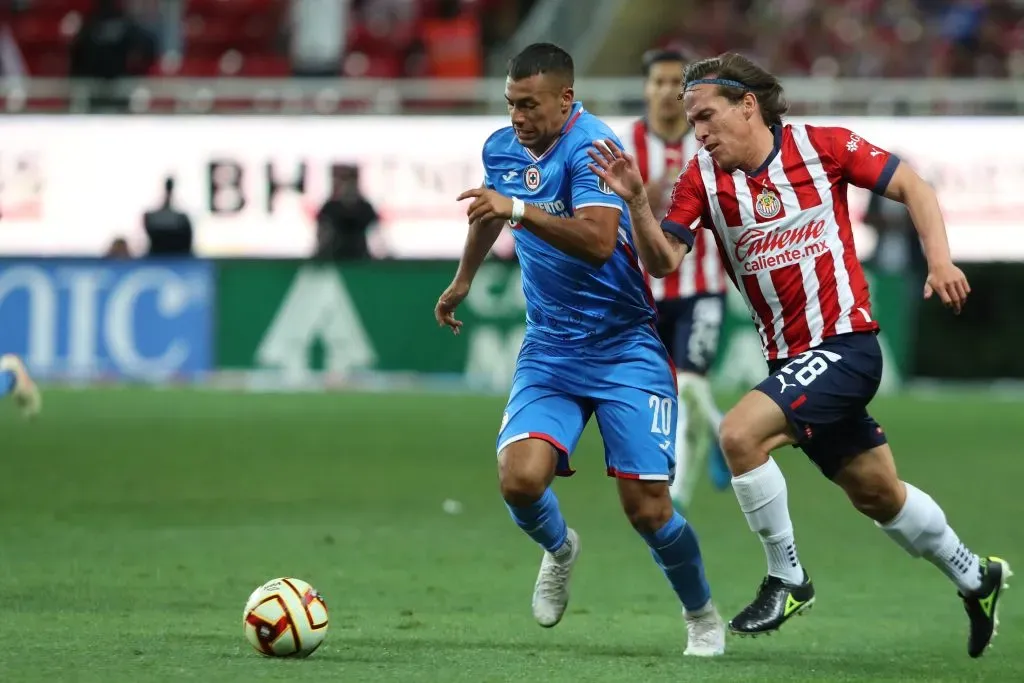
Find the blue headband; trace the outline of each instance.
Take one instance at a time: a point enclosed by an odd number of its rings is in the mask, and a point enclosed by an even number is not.
[[[696,85],[705,84],[719,85],[724,86],[738,88],[742,90],[749,90],[749,88],[741,82],[729,79],[715,78],[704,78],[691,81],[685,85],[687,90]]]

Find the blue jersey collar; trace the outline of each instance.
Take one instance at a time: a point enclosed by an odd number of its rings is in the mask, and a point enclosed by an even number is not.
[[[572,106],[568,119],[561,129],[561,135],[568,133],[573,128],[577,121],[584,111],[583,104],[579,101],[575,101]]]

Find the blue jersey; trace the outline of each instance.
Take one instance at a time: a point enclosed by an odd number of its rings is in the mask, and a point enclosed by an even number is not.
[[[589,342],[609,337],[627,329],[652,322],[655,316],[632,240],[632,232],[627,206],[587,167],[592,161],[588,154],[595,140],[610,138],[621,148],[621,143],[609,127],[576,102],[559,138],[544,154],[537,158],[518,141],[511,126],[498,130],[484,143],[485,186],[509,197],[517,197],[554,215],[568,218],[585,206],[603,206],[621,209],[618,244],[611,258],[600,268],[562,252],[526,229],[517,229],[512,232],[521,269],[527,316],[527,336],[562,343]]]

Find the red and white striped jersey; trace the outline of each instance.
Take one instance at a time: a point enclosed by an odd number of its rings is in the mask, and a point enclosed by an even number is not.
[[[820,344],[823,339],[839,334],[880,329],[872,317],[868,285],[856,254],[847,198],[848,184],[883,192],[900,160],[844,128],[789,125],[775,128],[775,147],[763,166],[754,173],[724,172],[703,148],[683,171],[674,188],[671,206],[661,227],[675,235],[702,225],[712,232],[725,258],[729,275],[746,302],[759,331],[767,360],[790,358]]]
[[[678,269],[662,278],[654,278],[645,272],[645,278],[655,300],[681,298],[710,293],[723,294],[726,288],[726,273],[712,235],[708,232],[699,231],[690,252],[682,261]],[[668,173],[678,174],[685,161],[697,153],[699,146],[693,134],[689,133],[677,142],[667,143],[650,129],[646,119],[639,119],[634,123],[630,133],[622,137],[623,145],[636,159],[645,183],[662,179]]]

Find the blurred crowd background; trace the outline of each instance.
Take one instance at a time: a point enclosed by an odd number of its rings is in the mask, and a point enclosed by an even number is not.
[[[535,0],[3,0],[3,71],[6,76],[60,77],[65,76],[216,76],[273,77],[301,75],[394,78],[472,78],[500,72],[501,60],[494,60],[534,8]],[[639,46],[676,45],[701,56],[735,49],[749,54],[782,75],[890,78],[975,77],[1017,78],[1024,74],[1024,0],[680,0],[668,14],[659,0],[630,3],[631,22],[615,30],[615,41]],[[619,75],[635,65],[598,62],[588,75]],[[579,2],[575,16],[598,10],[602,2]]]

